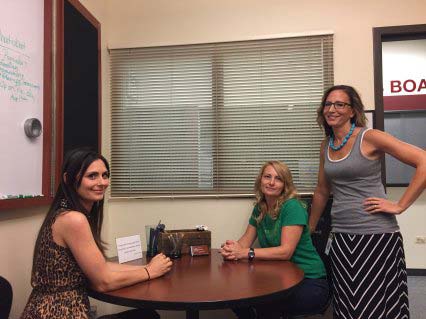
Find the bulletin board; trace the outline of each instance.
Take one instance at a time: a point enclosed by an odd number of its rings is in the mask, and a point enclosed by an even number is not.
[[[0,208],[11,208],[48,202],[50,195],[50,182],[51,100],[51,59],[52,5],[51,0],[2,0],[0,14],[0,187]],[[38,137],[27,137],[24,128],[26,120],[35,118],[39,120],[42,126],[41,133]]]

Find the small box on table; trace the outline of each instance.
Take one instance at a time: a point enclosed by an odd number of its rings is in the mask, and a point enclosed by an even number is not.
[[[172,249],[172,243],[169,238],[169,235],[173,233],[181,233],[182,238],[181,254],[190,254],[190,246],[207,245],[209,252],[211,248],[211,231],[207,230],[200,231],[195,229],[182,229],[180,230],[166,230],[159,234],[158,245],[158,252],[162,252],[167,255]]]

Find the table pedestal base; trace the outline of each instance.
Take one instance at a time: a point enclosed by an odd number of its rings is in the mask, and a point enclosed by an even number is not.
[[[186,310],[186,319],[199,319],[199,310]]]

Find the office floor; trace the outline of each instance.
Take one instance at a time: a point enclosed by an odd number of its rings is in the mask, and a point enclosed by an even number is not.
[[[426,276],[409,276],[408,279],[409,300],[410,304],[410,319],[426,319]],[[333,319],[332,308],[330,307],[326,313],[322,316],[314,316],[306,317],[303,319]],[[229,318],[236,318],[231,312]],[[204,317],[201,315],[199,316],[202,318]],[[214,317],[209,316],[210,319]]]
[[[422,319],[426,318],[426,276],[409,276],[408,279],[409,298],[411,319]]]
[[[410,308],[410,319],[426,319],[426,276],[408,276],[408,284]],[[236,317],[230,309],[223,310],[201,311],[200,314],[200,319],[235,319]],[[161,318],[166,319],[184,319],[186,314],[182,311],[160,311]],[[333,319],[331,306],[323,316],[314,316],[306,317],[303,319]]]
[[[410,319],[426,319],[426,276],[408,276],[408,286],[410,313]],[[320,319],[318,318],[327,319],[333,319],[331,306],[327,312],[324,316],[312,316],[304,319]]]

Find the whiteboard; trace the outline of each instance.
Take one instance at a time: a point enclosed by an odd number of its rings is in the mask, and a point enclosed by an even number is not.
[[[24,121],[29,118],[38,118],[43,124],[43,99],[44,11],[44,0],[1,0],[0,21],[0,195],[42,195],[43,134],[37,138],[33,139],[28,138],[24,132]]]

